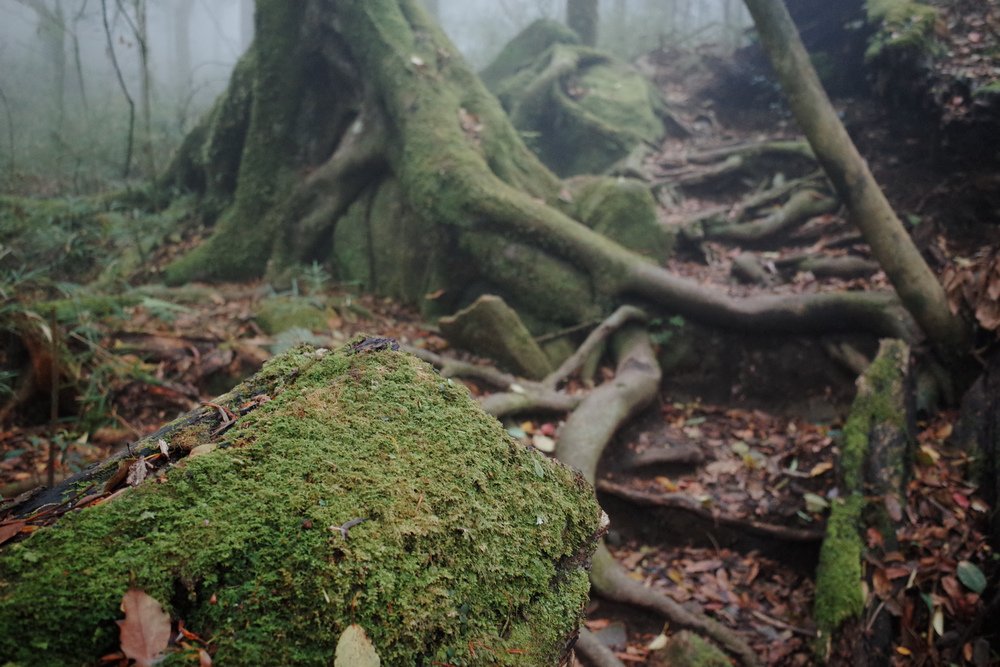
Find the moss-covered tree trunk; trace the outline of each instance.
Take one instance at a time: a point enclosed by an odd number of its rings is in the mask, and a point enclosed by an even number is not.
[[[297,266],[328,260],[336,276],[423,307],[426,315],[453,312],[486,292],[500,295],[532,325],[541,321],[572,325],[598,316],[622,300],[638,300],[712,325],[755,331],[823,332],[846,329],[909,337],[913,327],[892,293],[809,294],[736,298],[679,277],[578,222],[586,217],[570,192],[529,150],[498,104],[417,0],[308,0],[298,3],[258,0],[256,42],[236,68],[229,89],[208,118],[190,135],[163,184],[199,188],[221,212],[209,241],[167,269],[166,280],[177,283],[195,279],[238,279],[254,276],[293,277]]]

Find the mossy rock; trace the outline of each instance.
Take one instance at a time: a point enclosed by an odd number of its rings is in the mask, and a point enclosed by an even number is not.
[[[891,52],[900,52],[920,55],[931,54],[937,48],[934,36],[934,27],[939,13],[934,7],[911,0],[867,0],[868,23],[876,28],[865,54],[866,60],[874,60]]]
[[[276,335],[292,329],[303,329],[311,331],[323,331],[329,329],[328,318],[330,314],[325,303],[319,300],[308,297],[291,297],[282,296],[265,299],[260,303],[254,316],[255,320],[265,332],[271,335]]]
[[[561,176],[601,173],[625,157],[642,141],[656,142],[665,135],[663,116],[666,106],[653,86],[632,66],[604,52],[581,46],[553,31],[545,31],[536,23],[514,39],[484,74],[484,80],[506,109],[513,123],[546,165]],[[551,45],[541,51],[545,36]],[[530,61],[526,56],[534,52],[538,54]]]
[[[117,649],[119,604],[126,590],[137,587],[162,603],[171,617],[210,640],[217,665],[330,665],[341,633],[352,623],[363,627],[384,664],[555,665],[579,624],[589,587],[585,566],[601,521],[592,490],[576,473],[513,442],[497,421],[481,411],[463,387],[442,378],[429,366],[380,342],[366,346],[358,340],[335,352],[300,347],[274,359],[231,395],[246,401],[264,386],[272,386],[270,400],[243,416],[215,451],[171,465],[160,481],[147,481],[109,502],[72,513],[0,553],[0,665],[86,665]],[[367,518],[344,537],[336,528],[356,518]],[[165,664],[187,664],[182,654],[170,653]],[[186,439],[184,430],[171,432],[171,446]]]
[[[579,177],[569,180],[566,184],[572,196],[574,210],[574,217],[601,234],[638,253],[658,261],[665,259],[672,252],[675,241],[663,228],[656,216],[656,203],[647,185],[635,179],[600,177]]]
[[[491,64],[480,73],[480,77],[487,87],[491,89],[509,77],[513,76],[529,67],[554,44],[565,44],[574,45],[580,42],[579,36],[571,29],[561,22],[550,19],[537,19],[507,43]]]

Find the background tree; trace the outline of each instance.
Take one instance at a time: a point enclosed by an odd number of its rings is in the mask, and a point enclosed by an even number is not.
[[[588,46],[596,45],[598,36],[599,16],[599,0],[568,0],[566,6],[566,24],[580,36],[582,43]]]

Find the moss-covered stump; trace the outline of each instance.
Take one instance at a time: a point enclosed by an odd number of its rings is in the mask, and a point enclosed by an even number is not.
[[[179,461],[157,480],[150,479],[110,501],[68,515],[0,553],[0,665],[90,664],[118,647],[119,602],[127,589],[138,587],[163,604],[172,618],[209,639],[218,665],[331,665],[340,634],[353,622],[364,629],[385,665],[480,664],[554,665],[577,627],[589,587],[585,567],[599,529],[599,512],[590,487],[575,473],[515,444],[494,419],[481,412],[465,391],[383,339],[359,340],[335,352],[300,347],[268,363],[262,373],[239,387],[229,398],[246,401],[262,386],[272,387],[270,399],[240,418],[213,452]],[[207,442],[213,437],[203,423],[193,433],[175,430],[169,444],[196,436]],[[180,664],[182,657],[172,653],[166,662]],[[346,532],[338,527],[366,518]]]
[[[514,124],[548,167],[561,176],[601,173],[626,156],[642,141],[655,142],[664,136],[665,104],[651,84],[632,67],[608,54],[575,44],[573,39],[541,22],[532,25],[510,43],[483,75],[484,81],[500,100]],[[547,48],[541,49],[546,40],[550,40]]]

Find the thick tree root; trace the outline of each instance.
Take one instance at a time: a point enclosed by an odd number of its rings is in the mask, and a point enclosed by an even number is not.
[[[751,222],[718,224],[714,225],[709,222],[702,222],[696,227],[688,227],[683,230],[686,237],[693,239],[704,238],[732,243],[755,244],[766,241],[791,228],[804,223],[814,217],[835,211],[839,205],[837,201],[814,190],[804,190],[795,194],[778,210],[765,218]]]
[[[581,628],[574,650],[592,667],[624,667],[624,663],[618,659],[614,652],[602,643],[595,635],[585,628]]]
[[[569,418],[560,435],[557,451],[560,460],[580,470],[589,481],[595,482],[597,464],[605,447],[619,427],[652,402],[657,396],[661,375],[647,332],[639,327],[630,326],[623,329],[616,338],[618,355],[616,379],[597,388],[587,396]],[[591,574],[591,583],[596,592],[607,598],[636,605],[666,616],[673,625],[689,628],[702,633],[714,640],[748,667],[761,664],[756,655],[746,643],[725,627],[703,615],[690,612],[668,597],[645,587],[628,577],[624,570],[602,544],[595,554]]]

